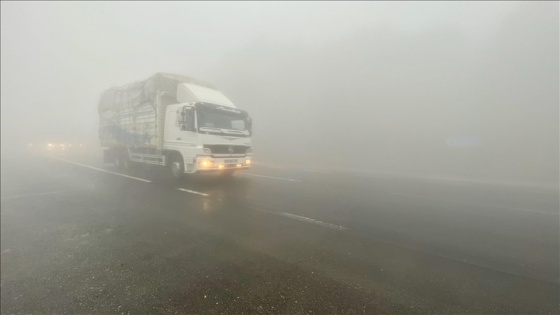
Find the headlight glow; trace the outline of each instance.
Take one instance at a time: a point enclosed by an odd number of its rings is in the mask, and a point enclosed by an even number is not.
[[[210,167],[212,165],[212,161],[208,160],[201,160],[200,163],[201,167]]]

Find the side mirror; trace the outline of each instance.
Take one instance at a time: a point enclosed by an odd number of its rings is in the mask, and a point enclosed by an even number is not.
[[[186,115],[185,110],[180,110],[178,111],[177,112],[177,125],[181,131],[187,131],[191,125],[190,125]]]
[[[195,131],[195,125],[194,110],[191,108],[187,108],[181,113],[184,115],[184,119],[185,129],[181,129],[184,130]]]
[[[182,111],[177,111],[177,124],[180,125],[185,123],[185,113]]]

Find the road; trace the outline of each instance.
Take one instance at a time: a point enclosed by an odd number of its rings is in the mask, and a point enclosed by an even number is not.
[[[16,155],[2,154],[1,192],[1,313],[102,313],[106,314],[155,313],[370,314],[374,313],[487,314],[557,314],[559,310],[559,218],[558,189],[466,183],[256,165],[250,170],[225,179],[214,176],[192,176],[182,181],[169,180],[154,168],[138,167],[131,170],[120,170],[101,163],[99,155],[71,153],[53,156],[20,152]]]

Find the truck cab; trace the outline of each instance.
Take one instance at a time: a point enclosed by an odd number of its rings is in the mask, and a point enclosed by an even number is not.
[[[170,152],[179,152],[182,158],[170,156],[169,163],[173,173],[218,172],[230,174],[237,170],[248,169],[251,165],[251,119],[246,112],[231,106],[202,102],[189,102],[166,106],[165,116],[164,149]]]

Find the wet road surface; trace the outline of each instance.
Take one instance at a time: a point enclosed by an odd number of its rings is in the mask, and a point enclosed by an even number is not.
[[[1,313],[221,313],[304,314],[441,313],[557,314],[559,310],[559,224],[557,188],[478,184],[275,167],[260,165],[227,179],[214,176],[191,176],[182,181],[169,180],[157,169],[146,167],[122,170],[101,163],[100,156],[74,153],[49,157],[39,154],[22,153],[2,157],[1,224]]]

